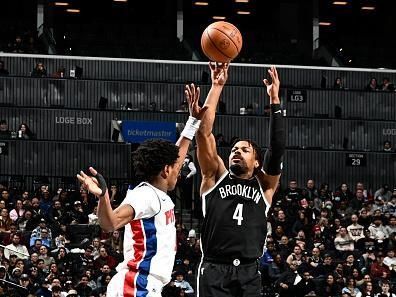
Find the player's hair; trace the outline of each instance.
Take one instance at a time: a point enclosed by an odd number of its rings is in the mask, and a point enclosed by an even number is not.
[[[139,182],[144,181],[151,182],[153,178],[157,176],[163,170],[166,165],[173,165],[177,160],[179,156],[179,148],[174,144],[168,141],[163,140],[159,139],[160,140],[148,140],[142,143],[132,154],[133,166],[135,177]]]
[[[255,153],[255,159],[258,161],[259,165],[254,171],[254,173],[256,173],[262,169],[263,165],[263,153],[259,145],[254,141],[250,139],[245,139],[237,138],[232,142],[231,147],[231,148],[234,147],[234,146],[237,142],[244,141],[248,142],[249,145],[251,145]]]

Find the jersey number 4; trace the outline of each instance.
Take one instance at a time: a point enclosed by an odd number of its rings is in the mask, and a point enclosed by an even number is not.
[[[236,208],[233,215],[233,219],[236,220],[237,220],[237,225],[242,225],[243,217],[243,204],[239,203],[236,207]]]

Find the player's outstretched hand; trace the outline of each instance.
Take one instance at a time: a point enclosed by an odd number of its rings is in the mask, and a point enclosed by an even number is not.
[[[275,66],[271,66],[271,68],[267,70],[271,78],[271,83],[266,79],[263,80],[264,83],[267,89],[267,92],[270,98],[270,103],[273,104],[278,104],[280,103],[279,94],[280,82],[278,74]]]
[[[228,78],[228,73],[229,63],[225,63],[209,62],[209,67],[211,71],[212,86],[213,85],[219,85],[223,86],[226,82]]]
[[[93,167],[89,167],[89,171],[94,176],[89,176],[81,170],[79,174],[77,174],[78,181],[79,180],[83,186],[84,189],[88,190],[88,191],[96,196],[102,196],[106,193],[107,188],[106,184],[102,175],[97,172]]]
[[[185,93],[186,99],[188,103],[190,115],[197,119],[202,119],[203,115],[207,109],[208,107],[209,106],[205,106],[201,108],[199,105],[200,92],[200,88],[195,86],[193,83],[190,85],[186,85],[185,89]]]

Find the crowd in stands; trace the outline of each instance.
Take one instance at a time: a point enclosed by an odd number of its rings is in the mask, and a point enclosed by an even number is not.
[[[396,189],[391,190],[387,184],[372,193],[359,181],[352,190],[345,182],[333,191],[325,183],[316,188],[314,180],[309,179],[304,187],[299,187],[296,180],[290,180],[287,189],[278,190],[268,217],[268,236],[264,255],[260,260],[264,296],[346,296],[394,296],[387,293],[395,287],[396,249]],[[115,268],[123,259],[123,230],[106,233],[99,228],[97,213],[97,199],[84,190],[60,189],[54,192],[45,184],[31,192],[8,187],[5,181],[0,186],[0,260],[0,296],[103,296],[107,285],[115,273]],[[163,293],[164,297],[194,296],[196,288],[195,275],[201,257],[199,234],[193,229],[187,230],[178,218],[177,226],[177,249],[172,282],[165,287]],[[113,207],[118,207],[126,194],[113,184],[109,189]],[[76,232],[78,226],[85,226],[88,231],[77,237]]]

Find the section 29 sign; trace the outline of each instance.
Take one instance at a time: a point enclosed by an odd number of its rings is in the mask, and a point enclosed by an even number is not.
[[[132,143],[141,143],[148,139],[161,139],[168,140],[172,142],[176,142],[176,124],[172,122],[162,122],[140,121],[122,121],[121,131],[125,142]]]
[[[367,163],[367,157],[365,153],[346,153],[346,166],[353,167],[365,167]]]

